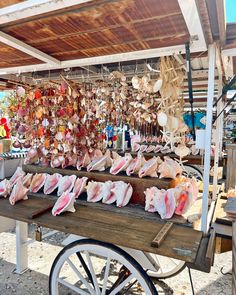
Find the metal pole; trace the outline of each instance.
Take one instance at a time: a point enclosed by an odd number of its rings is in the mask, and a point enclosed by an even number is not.
[[[223,100],[220,100],[217,105],[217,114],[219,114],[221,115],[219,117],[216,121],[215,143],[215,147],[214,166],[213,187],[213,200],[215,200],[217,195],[218,174],[218,167],[219,157],[221,152],[220,148],[221,134],[222,134],[220,129],[222,128],[221,120],[223,119],[223,113],[220,114],[222,104],[221,101]],[[222,75],[219,75],[218,88],[218,92],[219,94],[222,93]]]
[[[186,64],[187,68],[188,84],[189,96],[189,100],[191,111],[192,124],[193,128],[192,135],[193,133],[193,137],[194,141],[196,139],[195,132],[194,114],[193,105],[193,99],[192,82],[192,74],[191,67],[190,52],[189,43],[187,43],[185,44],[186,56]]]
[[[215,44],[211,44],[208,48],[209,67],[208,72],[208,83],[207,106],[206,124],[205,135],[205,147],[204,164],[203,187],[202,210],[201,226],[201,230],[207,235],[209,224],[207,223],[208,207],[209,182],[210,167],[210,163],[211,157],[210,158],[211,148],[211,144],[212,122],[212,114],[214,94],[214,89],[215,69],[216,49]]]

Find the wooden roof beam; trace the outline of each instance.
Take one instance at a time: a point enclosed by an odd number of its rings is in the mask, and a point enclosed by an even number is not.
[[[203,30],[198,11],[195,1],[183,0],[178,0],[179,5],[186,23],[190,36],[190,51],[193,52],[195,48],[201,49],[198,51],[206,51],[207,49],[206,43]]]
[[[83,4],[91,1],[93,0],[72,0],[68,1],[60,0],[28,0],[17,4],[8,6],[1,9],[0,10],[0,25],[27,18],[38,15],[70,7],[76,5]]]
[[[10,46],[25,53],[49,64],[58,65],[60,64],[60,61],[31,46],[9,35],[5,33],[0,31],[0,42],[1,42]]]
[[[224,45],[226,41],[226,26],[225,9],[225,1],[223,0],[218,0],[216,1],[217,15],[219,30],[219,37],[221,46],[225,46]]]

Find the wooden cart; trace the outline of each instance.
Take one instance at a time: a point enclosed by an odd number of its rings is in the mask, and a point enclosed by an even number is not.
[[[59,254],[52,267],[50,277],[50,294],[59,294],[59,287],[64,286],[79,294],[126,294],[131,289],[141,285],[141,289],[136,294],[158,294],[151,280],[153,278],[166,278],[177,274],[186,266],[208,272],[212,264],[214,251],[214,232],[210,233],[207,237],[203,237],[202,232],[197,230],[183,217],[175,216],[167,222],[160,219],[157,214],[145,212],[143,206],[144,199],[143,194],[144,189],[155,184],[161,188],[168,188],[171,180],[163,180],[150,178],[142,179],[120,175],[112,175],[105,173],[80,171],[69,169],[60,169],[42,168],[32,165],[26,165],[23,170],[30,173],[42,172],[53,173],[57,172],[63,175],[75,174],[79,177],[86,175],[90,180],[103,181],[107,179],[129,181],[134,189],[134,196],[129,206],[122,208],[118,208],[112,205],[106,205],[98,203],[89,203],[81,197],[75,204],[76,212],[72,214],[68,212],[58,217],[52,216],[51,209],[55,202],[56,196],[47,196],[40,193],[35,194],[31,193],[27,202],[20,202],[12,207],[7,199],[0,199],[0,216],[17,219],[18,259],[17,272],[23,271],[27,266],[27,250],[24,242],[27,238],[27,224],[34,224],[40,227],[44,227],[76,235],[72,237],[73,242],[66,246]],[[77,277],[82,285],[74,284],[60,276],[65,267],[65,263]],[[93,260],[95,256],[103,260],[103,269],[97,270]],[[111,277],[111,269],[115,264],[118,268],[115,278]],[[104,273],[103,279],[99,280],[96,274],[100,271]],[[168,258],[163,266],[163,257]],[[78,260],[75,260],[75,254]]]

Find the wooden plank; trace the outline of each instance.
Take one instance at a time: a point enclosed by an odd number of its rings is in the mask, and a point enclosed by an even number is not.
[[[227,214],[228,217],[230,215],[231,218],[235,218],[236,220],[236,198],[232,197],[229,197],[226,204],[224,208],[224,210]]]
[[[87,202],[87,197],[86,193],[83,193],[76,201],[77,205],[82,205],[86,207],[91,210],[93,210],[93,208],[98,209],[103,211],[107,211],[108,210],[112,212],[122,214],[128,216],[134,216],[140,219],[141,220],[155,220],[153,221],[159,220],[163,225],[166,221],[162,219],[158,213],[145,212],[144,207],[138,204],[129,204],[129,205],[122,208],[116,207],[115,204],[109,204],[111,205],[104,204],[100,202],[94,203]],[[174,214],[172,218],[167,220],[178,224],[180,224],[185,226],[192,227],[191,223],[187,222],[187,220],[185,217]],[[30,193],[29,197],[30,196],[38,197],[50,200],[52,200],[56,201],[58,197],[54,195],[47,196],[42,193]]]
[[[196,259],[194,264],[190,263],[187,263],[187,266],[194,269],[205,272],[209,273],[213,264],[214,256],[214,251],[215,231],[213,230],[212,229],[207,237],[203,237],[198,251]]]
[[[35,173],[47,173],[51,174],[55,173],[59,173],[62,175],[70,175],[74,174],[78,177],[82,177],[86,176],[90,180],[98,181],[100,182],[104,182],[108,180],[115,181],[123,181],[132,185],[133,190],[133,194],[131,199],[131,203],[137,203],[143,205],[145,204],[145,198],[144,191],[148,188],[155,186],[161,189],[168,189],[171,183],[171,179],[162,179],[151,177],[140,178],[136,176],[127,176],[124,171],[118,175],[113,175],[108,172],[109,171],[101,172],[96,171],[88,172],[84,170],[79,171],[74,168],[69,169],[65,169],[46,167],[42,167],[35,165],[24,165],[22,169],[26,172]]]
[[[166,237],[173,226],[173,223],[171,222],[166,222],[158,233],[154,239],[151,244],[154,247],[159,247],[163,241]]]
[[[203,156],[201,155],[189,155],[183,158],[183,160],[188,160],[187,164],[198,165],[203,165],[204,161]],[[155,156],[158,157],[158,156],[162,158],[162,159],[166,156],[170,157],[171,158],[178,158],[178,156],[176,154],[172,153],[164,154],[159,152],[157,153],[152,153],[154,152],[148,153],[145,152],[141,154],[147,159],[151,158]],[[224,166],[228,158],[225,156],[219,159],[219,166]],[[137,156],[137,152],[133,152],[130,150],[125,151],[128,152],[133,156]],[[120,150],[116,151],[121,155],[125,154],[124,153],[124,152]],[[214,157],[211,157],[211,165],[215,164],[214,163]],[[146,145],[146,143],[142,143],[145,145]],[[153,145],[155,145],[154,143]]]
[[[232,250],[232,239],[230,238],[225,238],[216,236],[216,246],[215,253],[219,254],[227,252]]]
[[[60,216],[54,217],[49,211],[33,220],[28,216],[39,209],[51,204],[49,199],[32,196],[26,201],[19,202],[14,206],[10,206],[8,199],[0,199],[0,216],[11,218],[30,223],[36,223],[37,225],[50,228],[64,232],[83,236],[135,249],[167,256],[194,263],[202,236],[201,231],[196,231],[191,228],[178,225],[175,224],[159,248],[152,247],[151,244],[157,232],[161,230],[163,224],[158,220],[141,219],[134,215],[128,215],[121,213],[110,211],[110,207],[107,207],[107,211],[82,205],[75,204],[76,212],[72,213],[66,212]]]

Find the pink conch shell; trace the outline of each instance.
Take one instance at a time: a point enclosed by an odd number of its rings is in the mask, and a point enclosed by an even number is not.
[[[114,160],[112,167],[110,169],[110,173],[114,175],[118,174],[121,170],[122,171],[126,170],[129,165],[131,162],[133,158],[132,157],[130,154],[126,153],[124,157],[118,157],[118,158]]]
[[[119,158],[121,158],[121,157],[117,152],[113,151],[112,152],[112,157],[113,161]]]
[[[56,157],[53,157],[50,164],[52,168],[56,168],[61,166],[61,162],[58,156],[54,156]]]
[[[68,192],[70,191],[65,191],[58,199],[54,205],[54,206],[52,209],[52,215],[55,216],[59,215],[63,212],[69,211],[70,212],[75,212],[74,204],[75,200],[75,194],[73,193]]]
[[[163,146],[162,148],[161,146],[160,152],[164,154],[171,153],[171,148],[168,146]]]
[[[74,186],[76,180],[76,176],[74,175],[66,176],[68,175],[61,177],[59,181],[58,190],[57,195],[60,196],[61,196],[63,192],[67,191],[70,192]]]
[[[157,173],[156,172],[158,165],[158,158],[154,157],[150,159],[144,163],[144,164],[139,171],[138,175],[139,175],[140,179],[141,178],[145,176],[157,177]]]
[[[74,185],[73,192],[75,194],[75,198],[78,198],[79,197],[81,193],[85,192],[85,188],[87,183],[88,178],[87,177],[83,177],[81,178],[77,178]]]
[[[177,175],[182,173],[182,169],[180,165],[174,160],[168,157],[164,157],[164,161],[159,167],[158,171],[160,174],[160,178],[170,178],[175,179]]]
[[[160,152],[162,148],[162,145],[156,145],[154,151],[156,153]]]
[[[106,164],[105,167],[107,168],[111,167],[113,162],[111,156],[111,151],[109,150],[108,149],[104,155],[105,156],[107,156]]]
[[[84,155],[79,157],[76,165],[77,170],[81,170],[81,168],[85,168],[86,167],[91,163],[91,159],[87,151]]]
[[[94,160],[102,157],[103,155],[102,151],[98,149],[95,149],[91,154],[91,160]]]
[[[129,165],[126,170],[126,174],[129,176],[133,174],[134,174],[138,173],[140,169],[143,164],[143,157],[141,153],[139,153],[137,157],[134,159],[132,159]]]
[[[17,167],[16,171],[15,172],[12,176],[9,181],[11,186],[13,186],[18,180],[20,178],[24,176],[25,176],[25,172],[23,171],[21,167]]]
[[[27,173],[23,178],[23,185],[27,188],[29,188],[31,184],[33,176],[33,174],[31,173]]]
[[[152,188],[148,188],[144,191],[145,197],[145,211],[152,212],[156,212],[157,210],[157,200],[158,202],[157,194],[159,190],[155,187],[150,187]]]
[[[175,213],[178,215],[182,215],[187,212],[189,208],[193,205],[194,202],[197,198],[198,192],[198,188],[195,180],[191,181],[188,181],[188,179],[186,179],[186,182],[180,183],[175,189],[175,196],[177,205],[176,208]]]
[[[118,207],[122,207],[126,206],[129,202],[131,198],[133,191],[133,190],[132,186],[128,183],[128,184],[122,181],[116,181],[118,182],[114,182],[114,186],[111,190],[115,196],[116,198],[116,206]]]
[[[185,157],[190,154],[190,150],[187,146],[183,144],[179,144],[175,149],[174,151],[176,155],[180,157],[181,158]]]
[[[10,204],[13,205],[18,201],[22,200],[26,200],[28,199],[27,195],[28,191],[28,188],[24,187],[23,184],[23,180],[21,177],[16,183],[14,186],[10,196],[9,199]]]
[[[104,171],[108,160],[108,155],[104,155],[104,156],[97,158],[96,158],[87,166],[87,170],[88,172],[93,171]]]
[[[9,180],[5,179],[1,181],[0,184],[0,196],[2,196],[6,198],[9,193],[10,193],[11,187]]]
[[[144,192],[146,196],[145,205],[145,210],[151,212],[158,212],[162,219],[168,219],[172,217],[175,211],[176,206],[175,195],[175,189],[170,189],[166,191],[164,190],[159,190],[159,189],[155,187],[150,187],[152,188],[149,188]]]
[[[30,192],[37,193],[44,185],[48,174],[44,173],[37,173],[33,176],[30,187]]]
[[[50,194],[58,187],[60,179],[62,178],[62,174],[61,176],[59,173],[55,173],[51,175],[47,175],[47,176],[44,186],[44,194],[48,195],[49,194]]]
[[[165,209],[165,214],[164,218],[167,219],[171,218],[173,215],[175,211],[176,207],[175,190],[175,189],[171,188],[173,189],[169,189],[164,193],[164,197]]]
[[[102,200],[103,196],[102,195],[103,183],[101,182],[96,182],[92,181],[88,183],[87,190],[87,201],[90,202],[97,202],[101,200]]]
[[[139,144],[135,142],[132,146],[132,151],[134,152],[138,152],[140,149],[140,144]]]
[[[148,146],[146,145],[141,145],[139,151],[141,152],[145,152],[147,150]]]
[[[107,181],[103,184],[103,188],[102,192],[103,196],[102,202],[106,204],[111,204],[115,202],[116,200],[116,195],[113,193],[112,188],[114,187],[114,183],[111,181]]]
[[[65,157],[63,162],[62,163],[62,169],[66,169],[64,168],[71,166],[76,167],[77,159],[77,155],[75,154],[71,155],[68,155]]]
[[[152,145],[149,145],[146,150],[147,153],[153,152],[156,147],[157,146]]]

